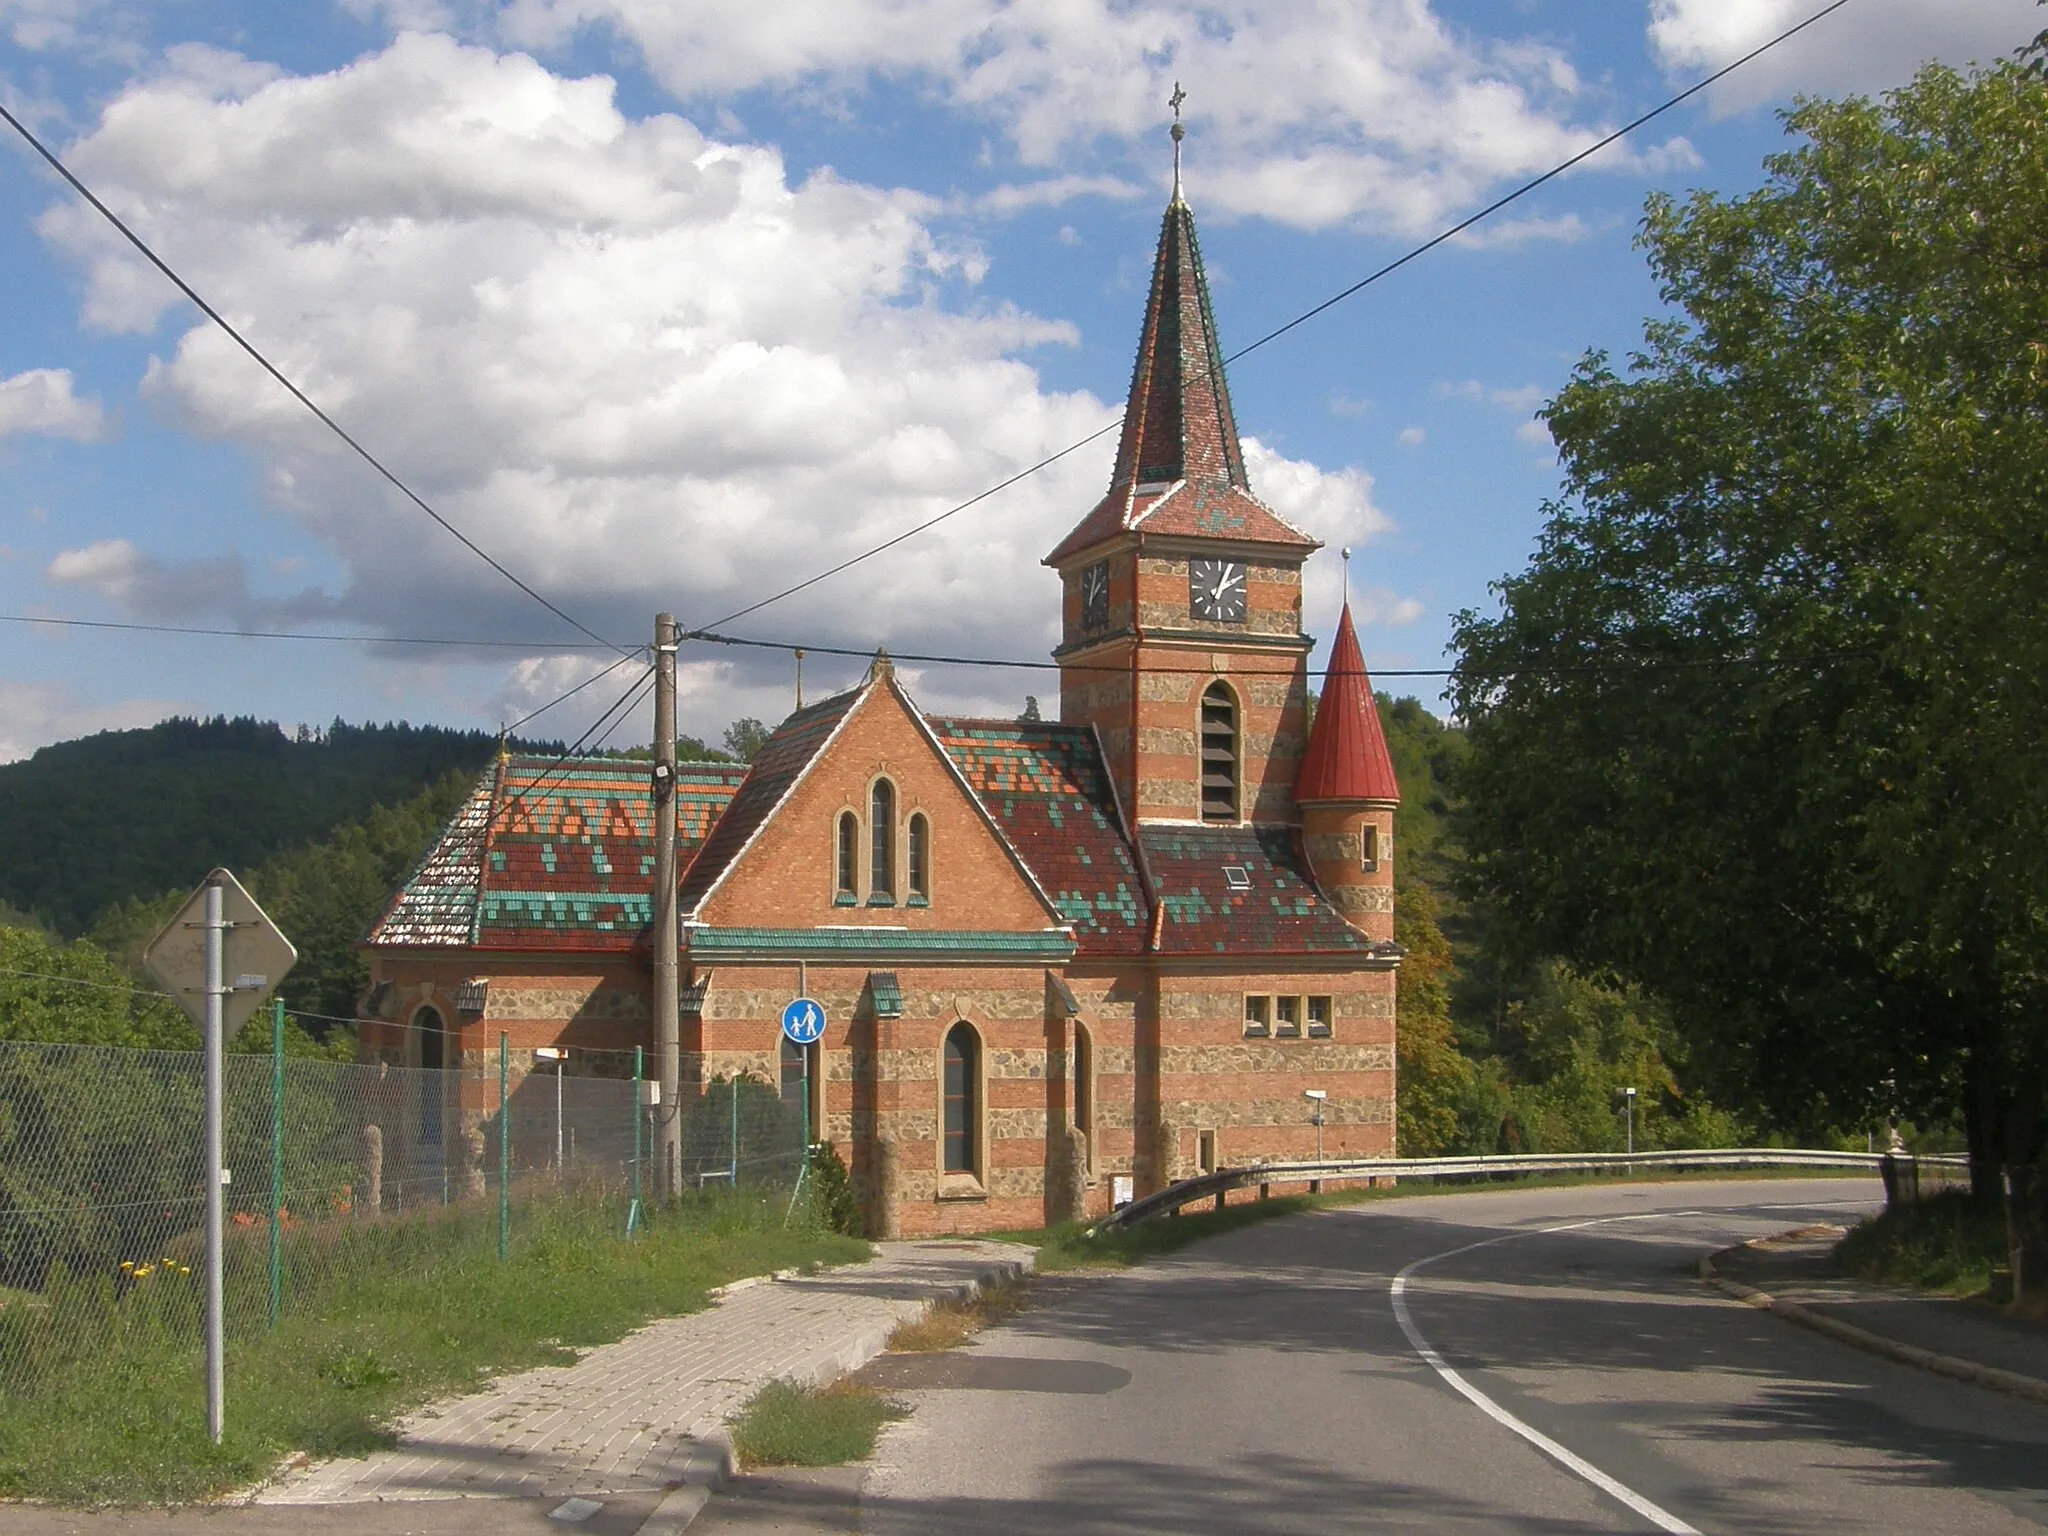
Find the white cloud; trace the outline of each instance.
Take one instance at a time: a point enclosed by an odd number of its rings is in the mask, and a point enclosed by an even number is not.
[[[658,607],[700,626],[944,510],[1104,425],[1116,408],[1085,392],[1049,393],[1021,354],[1075,338],[1071,326],[975,298],[980,255],[933,234],[931,199],[820,174],[793,186],[774,150],[714,140],[680,117],[624,118],[605,79],[564,80],[527,58],[411,35],[330,75],[292,78],[192,51],[116,98],[72,153],[83,174],[205,293],[232,296],[232,316],[295,379],[454,522],[533,585],[617,640],[640,643]],[[338,592],[258,602],[236,557],[173,565],[117,540],[64,552],[48,573],[134,611],[186,611],[198,591],[236,615],[359,620],[387,631],[575,637],[394,496],[215,330],[193,325],[149,369],[144,396],[169,420],[252,451],[272,501],[331,550],[346,574]],[[1037,561],[1098,498],[1107,479],[1111,437],[894,551],[737,627],[825,644],[1036,656],[1057,638],[1056,584]],[[76,207],[57,201],[41,228],[86,269],[85,313],[103,328],[149,331],[172,296]],[[1362,538],[1383,523],[1360,471],[1329,472],[1258,450],[1253,473],[1261,494],[1326,537]],[[718,683],[699,694],[715,719],[786,698],[786,660],[719,653]],[[511,715],[555,674],[514,676],[499,703]]]
[[[84,704],[71,689],[63,686],[0,680],[0,763],[22,759],[43,746],[103,730],[118,730],[148,725],[172,715],[193,712],[191,706],[165,700],[137,699],[105,704]]]
[[[2002,58],[2040,31],[2045,20],[2030,0],[1858,0],[1857,4],[1827,18],[1748,65],[1712,91],[1716,110],[1727,113],[1796,94],[1823,95],[1876,92],[1905,83],[1922,64],[1934,59],[1956,66]],[[1649,39],[1659,60],[1672,75],[1693,77],[1723,66],[1781,33],[1818,8],[1811,0],[1652,0]]]
[[[252,594],[245,561],[237,554],[169,562],[141,550],[126,538],[109,538],[57,553],[44,571],[46,581],[93,592],[131,618],[152,621],[184,621],[222,615],[244,628],[296,623],[333,615],[333,605],[325,595],[311,589],[287,599],[263,599]]]
[[[1523,422],[1517,426],[1515,435],[1518,441],[1533,446],[1550,447],[1553,443],[1552,434],[1547,423],[1539,419],[1532,419]]]
[[[1510,249],[1541,241],[1576,243],[1590,236],[1592,230],[1576,212],[1558,216],[1542,216],[1483,223],[1458,234],[1451,243],[1477,249]]]
[[[1426,0],[862,0],[780,0],[774,5],[676,5],[673,0],[507,0],[499,24],[519,44],[560,48],[585,27],[610,27],[638,48],[655,74],[683,100],[709,99],[750,88],[808,85],[828,100],[876,79],[913,77],[958,109],[995,122],[1026,165],[1053,167],[1108,153],[1120,169],[1162,184],[1168,173],[1163,104],[1177,79],[1191,84],[1188,186],[1197,206],[1312,228],[1354,223],[1411,234],[1432,229],[1487,189],[1552,165],[1601,136],[1585,115],[1589,92],[1562,51],[1542,41],[1483,39],[1441,18]],[[1636,151],[1626,146],[1602,158],[1607,169],[1630,164]]]
[[[1418,447],[1426,440],[1426,430],[1420,426],[1411,425],[1402,429],[1398,435],[1398,441],[1402,446],[1411,447]]]
[[[1531,412],[1544,402],[1545,392],[1542,387],[1533,383],[1511,388],[1485,386],[1479,380],[1468,380],[1439,383],[1437,393],[1443,396],[1489,405],[1516,412]]]
[[[0,379],[0,438],[13,434],[37,433],[86,442],[105,437],[111,428],[105,413],[97,400],[75,396],[73,375],[64,369],[36,369]]]
[[[1351,600],[1355,623],[1397,628],[1412,623],[1423,615],[1426,606],[1417,598],[1400,596],[1387,588],[1379,587],[1354,593]]]
[[[1340,393],[1329,398],[1327,402],[1327,408],[1331,414],[1346,417],[1362,417],[1370,413],[1374,406],[1370,399]]]
[[[1003,184],[975,198],[977,210],[1001,217],[1038,207],[1058,206],[1078,198],[1090,196],[1125,201],[1144,195],[1144,189],[1120,177],[1094,175],[1065,175],[1017,184]]]

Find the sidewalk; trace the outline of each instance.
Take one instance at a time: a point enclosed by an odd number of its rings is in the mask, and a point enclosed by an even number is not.
[[[822,1380],[857,1367],[880,1351],[893,1328],[939,1299],[1029,1267],[1034,1253],[1018,1245],[988,1242],[878,1243],[873,1261],[810,1276],[738,1283],[706,1311],[657,1322],[568,1366],[533,1370],[499,1380],[487,1392],[427,1406],[401,1423],[397,1448],[359,1460],[338,1460],[302,1469],[255,1493],[257,1505],[320,1505],[475,1497],[561,1499],[639,1493],[713,1481],[725,1471],[730,1452],[722,1427],[729,1415],[772,1379]]]
[[[2048,1405],[2048,1325],[2016,1319],[1986,1303],[1887,1287],[1845,1276],[1834,1270],[1830,1253],[1841,1232],[1830,1228],[1809,1228],[1721,1251],[1701,1261],[1701,1277],[1733,1296],[1862,1348],[1959,1379],[1968,1380]]]

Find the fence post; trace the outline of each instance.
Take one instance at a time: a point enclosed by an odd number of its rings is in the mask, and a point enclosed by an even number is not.
[[[741,1073],[736,1069],[731,1079],[731,1133],[728,1187],[736,1191],[737,1186],[738,1142],[739,1138],[738,1089]]]
[[[643,1142],[645,1111],[641,1101],[644,1072],[644,1047],[634,1046],[634,1081],[632,1101],[633,1137],[633,1152],[631,1168],[632,1191],[627,1220],[627,1234],[630,1239],[639,1224],[641,1213],[641,1187],[644,1146]]]
[[[498,1257],[501,1262],[507,1258],[509,1245],[509,1163],[510,1141],[509,1106],[509,1033],[501,1031],[500,1041],[499,1110],[500,1129],[499,1142],[499,1170],[500,1180],[498,1236]]]
[[[281,1311],[282,1275],[283,1153],[284,1047],[285,1003],[279,998],[273,1000],[272,1035],[272,1090],[271,1187],[269,1242],[269,1326],[274,1329],[278,1325]]]

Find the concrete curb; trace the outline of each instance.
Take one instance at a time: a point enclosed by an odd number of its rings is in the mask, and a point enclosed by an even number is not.
[[[860,1368],[885,1350],[889,1337],[904,1322],[920,1319],[941,1303],[965,1301],[991,1286],[1015,1281],[1034,1270],[1035,1256],[992,1262],[965,1282],[934,1291],[911,1317],[869,1330],[817,1353],[780,1378],[806,1387],[823,1385]],[[693,1444],[679,1485],[673,1487],[639,1529],[637,1536],[682,1536],[716,1493],[738,1475],[737,1452],[729,1430],[723,1422],[712,1421],[692,1426],[687,1435]],[[771,1277],[751,1277],[724,1288],[726,1292],[800,1277],[796,1271],[781,1271]]]
[[[1700,1280],[1737,1300],[1864,1351],[1956,1380],[2002,1392],[2048,1407],[2048,1381],[1909,1345],[1824,1315],[1803,1304],[1779,1298],[1718,1273],[1716,1262],[1748,1245],[1742,1243],[1702,1257],[1697,1264]]]

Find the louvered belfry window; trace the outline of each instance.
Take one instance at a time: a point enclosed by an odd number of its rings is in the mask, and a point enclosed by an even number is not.
[[[1217,681],[1206,690],[1201,701],[1200,746],[1201,776],[1201,814],[1205,821],[1237,821],[1239,814],[1238,724],[1236,702],[1226,685]]]

